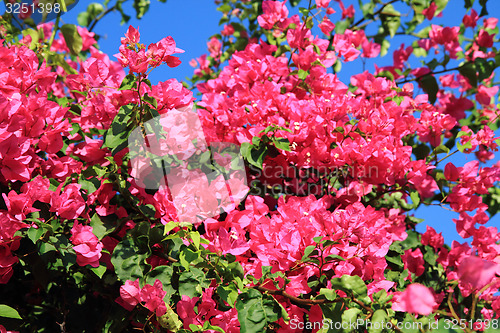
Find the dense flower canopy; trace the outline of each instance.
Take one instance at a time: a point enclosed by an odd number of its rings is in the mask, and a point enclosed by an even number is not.
[[[78,331],[267,332],[324,332],[323,319],[336,323],[364,321],[391,323],[378,330],[366,324],[355,332],[401,331],[396,323],[421,323],[423,332],[456,321],[465,332],[496,330],[500,316],[500,234],[492,219],[500,207],[500,162],[492,163],[498,150],[498,89],[494,70],[499,67],[497,18],[489,17],[482,0],[481,11],[466,0],[467,13],[457,26],[448,27],[430,23],[445,10],[446,1],[417,1],[408,7],[414,18],[402,26],[402,15],[392,3],[366,2],[359,22],[355,7],[340,0],[316,0],[293,15],[297,1],[223,1],[219,8],[223,14],[221,31],[207,42],[208,53],[191,62],[195,68],[191,87],[172,78],[152,85],[147,75],[158,66],[178,67],[180,50],[171,35],[147,46],[141,43],[140,31],[130,25],[113,60],[98,49],[92,22],[100,20],[89,5],[87,28],[48,22],[20,33],[4,16],[0,32],[0,181],[3,203],[0,207],[0,292],[6,295],[0,306],[0,333],[10,329],[25,331]],[[415,231],[417,207],[434,204],[458,213],[452,223],[465,242],[446,245],[442,236],[429,226],[422,235]],[[337,74],[343,64],[380,57],[396,33],[417,37],[414,44],[392,48],[393,65],[359,71],[343,83]],[[168,140],[174,140],[182,152],[137,159],[130,144],[132,131],[138,128],[150,150],[168,151]],[[234,151],[207,149],[223,143],[238,147],[246,165],[238,167]],[[186,211],[212,212],[214,206],[223,210],[192,221],[185,219]],[[378,18],[379,33],[373,37],[364,29],[367,18]],[[472,160],[462,165],[446,160],[455,153],[469,154]],[[149,126],[156,121],[171,130],[152,138]],[[237,168],[247,181],[230,177],[224,168]],[[174,178],[152,172],[156,170],[175,170]],[[412,56],[430,60],[416,68]],[[220,191],[228,189],[233,206],[227,203]],[[191,133],[197,121],[202,125],[202,133]],[[418,24],[428,24],[421,32],[414,32]],[[169,186],[150,186],[156,182]]]

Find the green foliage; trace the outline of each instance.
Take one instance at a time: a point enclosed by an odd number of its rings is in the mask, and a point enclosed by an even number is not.
[[[111,257],[111,261],[115,269],[116,274],[119,279],[124,282],[128,280],[134,281],[137,279],[141,279],[144,277],[144,273],[149,265],[145,261],[149,256],[149,251],[144,248],[141,249],[137,242],[130,238],[124,238],[115,248]]]
[[[128,136],[130,132],[128,131],[132,128],[133,120],[133,113],[135,110],[135,105],[131,104],[122,106],[112,122],[111,127],[107,132],[105,137],[105,141],[104,145],[110,148],[113,155],[125,148],[127,145]]]
[[[270,324],[276,321],[280,318],[281,308],[280,306],[272,296],[262,293],[255,289],[249,289],[238,296],[236,304],[236,308],[238,311],[238,319],[240,323],[241,332],[246,333],[257,333],[264,332],[268,326]]]
[[[344,291],[348,295],[360,300],[366,304],[370,304],[371,301],[367,294],[367,287],[365,283],[359,276],[355,275],[351,276],[347,275],[344,275],[340,278],[333,278],[331,281],[332,288],[337,289]]]
[[[401,24],[401,13],[397,10],[391,4],[384,7],[383,11],[381,13],[380,17],[382,21],[382,26],[385,32],[386,33],[393,37],[395,36]]]
[[[64,37],[66,44],[72,55],[78,55],[81,51],[83,46],[83,42],[82,38],[78,32],[77,29],[76,25],[72,24],[64,24],[60,29]]]
[[[437,94],[439,90],[439,87],[437,81],[435,77],[431,75],[426,75],[418,79],[419,84],[421,85],[423,90],[427,93],[429,98],[429,103],[434,104],[437,98]]]
[[[2,304],[0,304],[0,317],[18,319],[22,319],[18,312],[14,309],[6,305]]]
[[[254,139],[259,139],[254,141],[256,142],[248,143],[246,142],[241,144],[241,153],[244,159],[248,161],[251,164],[259,168],[262,168],[264,159],[267,154],[267,145],[260,143],[260,138],[254,136]]]

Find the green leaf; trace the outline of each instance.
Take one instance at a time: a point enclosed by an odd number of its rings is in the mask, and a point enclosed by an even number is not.
[[[322,310],[324,318],[328,318],[332,323],[340,322],[341,324],[342,320],[341,314],[343,313],[343,309],[345,305],[344,302],[337,302],[335,303],[331,303],[321,304],[320,306]],[[339,330],[335,329],[330,325],[330,330],[329,328],[328,333],[339,333]]]
[[[169,331],[173,332],[177,332],[183,325],[178,316],[172,309],[170,305],[166,304],[167,309],[166,313],[162,316],[161,317],[157,317],[158,321],[162,327],[167,329]]]
[[[413,208],[414,208],[418,207],[420,203],[420,199],[418,191],[414,191],[410,193],[410,197],[413,203]]]
[[[417,0],[413,0],[411,4],[415,12],[415,13],[419,14],[423,13],[421,12],[426,8],[425,4],[426,6],[425,2]]]
[[[298,71],[298,75],[299,79],[304,80],[306,79],[309,74],[307,71],[300,69]]]
[[[373,295],[373,298],[376,303],[382,306],[383,306],[390,301],[393,297],[393,295],[388,295],[387,291],[383,289]]]
[[[97,178],[84,179],[86,178],[84,177],[80,177],[79,181],[78,179],[78,184],[80,184],[82,189],[86,190],[87,192],[87,194],[91,194],[95,192],[100,187],[101,183]]]
[[[6,305],[0,304],[0,317],[10,318],[17,319],[22,319],[18,312],[18,311],[13,308]]]
[[[381,333],[385,325],[382,323],[387,323],[388,321],[388,317],[386,311],[382,309],[379,309],[374,312],[372,317],[370,321],[371,321],[372,325],[368,328],[368,332],[371,333]]]
[[[385,6],[380,16],[382,22],[382,26],[387,33],[392,37],[394,37],[401,24],[400,12],[396,10],[395,9],[390,3],[389,5]]]
[[[150,0],[134,0],[133,7],[136,11],[136,17],[137,19],[141,19],[148,10],[150,5]]]
[[[443,153],[448,154],[450,150],[449,148],[444,145],[440,145],[434,149],[434,153],[436,154],[440,154]]]
[[[459,138],[463,136],[471,136],[471,132],[463,131],[459,131],[457,135],[457,138]]]
[[[394,265],[401,269],[405,268],[404,267],[404,265],[400,256],[393,257],[388,255],[386,257],[386,261],[393,264]]]
[[[137,80],[136,76],[132,74],[127,74],[129,75],[125,76],[120,86],[119,90],[131,90],[135,88],[137,84]]]
[[[477,88],[477,78],[475,65],[472,63],[467,63],[459,67],[459,73],[463,76],[467,78],[472,87]]]
[[[332,301],[336,300],[337,296],[337,295],[334,290],[331,289],[321,288],[319,294],[324,296],[325,298],[326,299]]]
[[[98,3],[90,3],[87,8],[87,12],[90,16],[92,20],[96,18],[99,15],[104,12],[104,7],[102,4]]]
[[[96,237],[100,240],[105,236],[114,230],[114,228],[107,228],[97,213],[92,216],[92,217],[90,221],[90,225],[93,229],[92,231]]]
[[[377,77],[385,77],[392,81],[394,81],[394,76],[392,72],[391,74],[391,72],[387,70],[382,70],[384,71],[380,71],[377,75]]]
[[[323,236],[315,236],[317,237],[313,237],[313,240],[315,243],[319,243],[318,244],[322,242],[323,238]]]
[[[264,295],[255,289],[249,289],[249,290],[239,295],[236,304],[236,308],[238,312],[238,319],[240,323],[240,332],[245,333],[257,333],[266,332],[265,328],[271,323],[275,322],[280,318],[281,310],[275,299],[269,295]]]
[[[347,310],[345,310],[342,314],[342,322],[345,323],[354,323],[356,322],[358,317],[362,312],[362,310],[358,308],[351,308]],[[348,326],[347,329],[344,330],[344,332],[350,332],[350,330]]]
[[[153,285],[157,279],[161,281],[163,286],[164,291],[166,291],[165,300],[167,301],[175,293],[175,289],[172,285],[173,267],[171,266],[166,266],[162,265],[155,268],[147,273],[145,279],[145,283],[148,284]]]
[[[429,99],[430,104],[434,104],[437,98],[437,94],[439,90],[439,87],[437,81],[435,77],[431,75],[426,75],[418,79],[418,81],[422,88],[427,94]]]
[[[360,7],[363,13],[363,16],[369,18],[371,18],[374,12],[375,5],[373,2],[369,2],[362,5],[360,2]]]
[[[141,253],[139,248],[131,238],[127,238],[118,243],[116,246],[111,257],[111,262],[115,269],[116,274],[121,281],[129,280],[134,281],[139,278],[142,278],[147,267],[148,266],[145,261],[149,255],[149,253]]]
[[[196,249],[198,250],[200,245],[200,236],[199,232],[195,231],[191,231],[190,234],[190,236]]]
[[[141,205],[138,207],[141,212],[147,217],[151,219],[154,219],[156,214],[156,209],[153,205],[149,204],[145,204],[147,205]]]
[[[239,293],[238,292],[237,288],[234,284],[230,284],[226,286],[220,285],[217,288],[217,292],[220,297],[232,307],[234,307]]]
[[[310,245],[304,249],[304,254],[301,261],[306,261],[310,254],[316,249],[316,245]]]
[[[479,15],[481,17],[486,16],[488,15],[487,6],[486,8],[487,2],[487,0],[479,0],[479,2],[482,7],[482,9]]]
[[[422,160],[426,158],[429,154],[431,151],[431,149],[424,143],[422,143],[415,147],[413,147],[413,153],[417,159],[418,160]]]
[[[77,17],[77,21],[80,26],[88,27],[90,24],[92,20],[92,19],[89,13],[87,12],[80,12]]]
[[[380,54],[380,56],[383,57],[387,54],[389,49],[391,45],[388,39],[385,39],[385,37],[383,37],[384,39],[378,43],[381,45]]]
[[[216,9],[224,13],[229,13],[232,9],[232,7],[228,4],[224,4],[220,6]]]
[[[439,256],[435,253],[434,252],[433,248],[426,246],[426,250],[423,256],[424,260],[432,266],[434,266],[438,257]]]
[[[475,62],[475,66],[478,74],[478,81],[482,81],[490,77],[491,73],[492,74],[496,67],[495,61],[491,60],[487,60],[483,58],[476,58]]]
[[[338,255],[330,254],[332,255],[328,255],[325,259],[326,261],[331,260],[335,260],[346,261],[346,259],[339,255]]]
[[[412,230],[408,230],[407,233],[407,237],[404,241],[400,242],[403,251],[407,251],[406,250],[415,248],[421,244],[418,233]]]
[[[179,223],[174,221],[169,221],[164,227],[164,236],[168,234],[170,231],[179,226]]]
[[[290,143],[288,139],[283,137],[275,138],[273,136],[272,141],[276,148],[287,151],[291,151],[290,147]]]
[[[106,265],[105,264],[97,267],[92,267],[91,269],[100,279],[103,276],[107,269]]]
[[[458,142],[457,140],[457,149],[461,152],[463,153],[466,149],[472,149],[472,145],[471,141],[469,141],[462,145],[459,140]]]
[[[28,230],[27,234],[29,239],[35,244],[45,232],[43,229],[44,228],[37,227],[39,228],[32,227]]]
[[[357,275],[352,276],[344,275],[340,278],[334,278],[331,280],[332,288],[338,289],[352,295],[367,304],[371,303],[370,299],[367,295],[367,287],[363,280]]]
[[[122,106],[112,122],[111,127],[106,133],[104,146],[110,148],[113,156],[127,146],[127,142],[129,134],[128,128],[128,124],[131,119],[131,115],[134,109],[133,103],[128,105]]]
[[[447,5],[449,0],[434,0],[435,5],[436,3],[437,9],[436,14],[437,14],[443,10],[444,10]]]
[[[338,34],[343,34],[345,31],[349,26],[351,24],[348,19],[343,20],[339,21],[335,24],[335,32]]]
[[[244,271],[242,265],[238,262],[237,261],[230,263],[227,267],[227,271],[231,274],[230,278],[233,279],[236,277],[238,277],[241,279],[243,279],[244,275]]]
[[[186,295],[191,298],[201,296],[203,288],[208,288],[210,284],[210,281],[206,279],[206,277],[203,271],[197,268],[191,268],[190,270],[182,273],[179,278],[179,293],[182,295]]]
[[[461,143],[461,140],[457,140],[456,145],[457,145],[457,149],[461,152],[464,152],[465,149],[472,149],[472,145],[471,141],[466,142],[463,146]],[[471,134],[470,132],[460,131],[457,135],[457,139],[463,136],[471,136]]]
[[[465,0],[464,8],[468,9],[472,8],[473,4],[475,0]]]
[[[249,143],[242,143],[241,148],[241,153],[244,158],[251,164],[261,169],[263,165],[263,161],[267,153],[267,146],[263,144],[260,144],[256,149],[254,145],[253,145]]]
[[[30,35],[32,39],[30,44],[29,48],[33,50],[37,47],[38,42],[40,38],[40,36],[38,31],[33,29],[26,29],[22,32],[23,34],[23,36]]]
[[[76,25],[72,24],[64,24],[60,29],[62,33],[67,46],[71,54],[76,56],[80,53],[83,47],[83,43],[82,38],[78,32],[77,29]]]

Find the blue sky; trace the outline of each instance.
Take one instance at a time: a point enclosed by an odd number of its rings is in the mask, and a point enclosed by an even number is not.
[[[182,80],[193,75],[193,68],[189,65],[189,61],[206,53],[206,41],[214,34],[220,32],[221,28],[217,25],[221,14],[212,0],[169,0],[165,3],[152,0],[150,10],[142,20],[131,19],[127,25],[120,25],[121,16],[117,13],[112,13],[96,25],[95,32],[103,36],[99,43],[101,50],[111,56],[117,53],[121,38],[127,30],[129,24],[139,28],[141,35],[141,42],[147,45],[170,35],[174,38],[178,47],[186,51],[180,57],[182,64],[176,68],[169,68],[165,65],[154,70],[150,76],[152,84],[174,78]],[[452,240],[464,241],[457,233],[452,218],[458,218],[458,213],[451,212],[437,206],[421,207],[415,213],[416,217],[425,219],[424,223],[418,224],[417,230],[423,232],[427,224],[433,227],[439,232],[443,233],[446,243],[451,244]],[[432,23],[453,26],[459,25],[465,11],[462,0],[451,0],[442,17],[433,19]],[[354,62],[349,64],[345,64],[338,77],[347,84],[350,76],[360,72],[360,62]],[[85,10],[89,2],[81,1],[74,9],[63,17],[64,23],[76,23],[76,17],[78,13]],[[448,162],[453,162],[457,167],[475,159],[473,155],[456,154],[442,163],[441,168]],[[392,53],[390,50],[387,56],[367,62],[366,69],[372,71],[375,62],[379,67],[392,64]],[[488,1],[488,8],[490,15],[498,17],[500,10],[500,1]],[[392,47],[397,47],[403,42],[409,46],[414,38],[403,37],[395,40]],[[486,224],[500,228],[500,213]],[[131,14],[135,12],[128,1],[124,6],[125,13]],[[339,18],[340,10],[332,0],[333,6],[337,11],[332,18],[333,23]],[[357,1],[345,0],[346,7],[352,3],[357,7]],[[498,158],[498,152],[496,158],[485,165],[488,166],[496,162]]]

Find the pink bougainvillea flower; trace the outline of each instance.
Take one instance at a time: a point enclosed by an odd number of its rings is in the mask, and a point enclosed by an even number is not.
[[[76,220],[71,230],[72,236],[70,239],[74,246],[73,247],[77,255],[77,263],[81,266],[90,265],[93,267],[99,267],[99,260],[102,254],[101,253],[103,246],[97,237],[92,232],[93,228],[89,226],[80,225]]]
[[[483,29],[479,32],[479,34],[476,40],[476,41],[479,46],[488,48],[493,46],[494,38],[495,34],[490,34]]]
[[[17,263],[20,260],[12,254],[12,251],[17,250],[19,246],[19,237],[12,241],[4,242],[0,242],[0,284],[4,284],[9,281],[13,274],[13,265]]]
[[[183,53],[184,51],[176,47],[176,44],[174,40],[171,36],[168,36],[156,43],[153,43],[148,46],[147,55],[150,59],[149,63],[151,67],[156,67],[165,62],[169,67],[174,67],[178,66],[182,62],[176,57],[172,56],[172,54]]]
[[[7,330],[4,326],[0,325],[0,333],[20,333],[17,331],[13,331]]]
[[[63,192],[60,194],[60,189],[63,184],[60,185],[58,191],[52,194],[50,203],[52,208],[50,210],[63,218],[70,219],[75,219],[82,214],[85,208],[85,202],[82,197],[80,191],[81,185],[77,184],[71,184],[67,185]]]
[[[403,261],[405,269],[408,269],[412,274],[413,272],[416,276],[420,276],[425,271],[423,255],[420,249],[416,249],[414,250],[408,249],[401,257]]]
[[[124,285],[120,287],[120,297],[116,299],[116,302],[125,308],[130,311],[139,303],[140,303],[149,310],[154,313],[159,317],[163,316],[167,310],[164,299],[166,293],[163,289],[163,286],[160,280],[156,279],[153,285],[147,284],[142,288],[140,288],[138,279],[134,281],[127,280]]]
[[[477,24],[477,19],[478,21],[479,17],[477,13],[474,9],[471,9],[471,13],[470,15],[466,15],[463,17],[463,21],[462,21],[466,27],[468,27],[475,28]]]
[[[422,233],[422,237],[421,241],[423,245],[429,245],[433,247],[434,249],[439,250],[444,244],[444,239],[441,232],[438,234],[435,229],[429,226],[426,227],[426,231],[423,235]]]
[[[331,0],[315,0],[317,7],[323,8],[327,8],[329,5]]]
[[[434,295],[432,291],[428,288],[420,284],[415,283],[408,286],[405,291],[399,294],[395,294],[393,301],[392,309],[396,311],[400,311],[423,315],[428,315],[432,313],[437,306],[436,300]]]
[[[131,44],[135,44],[139,43],[140,39],[140,35],[139,31],[132,26],[130,25],[126,33],[125,32],[125,37],[122,37],[121,39],[121,43],[126,45]]]
[[[156,279],[153,285],[146,284],[141,290],[139,295],[141,302],[143,302],[144,306],[150,310],[151,312],[155,312],[158,317],[162,316],[166,313],[167,309],[164,300],[166,293],[163,289],[163,286],[160,280]]]
[[[120,286],[120,298],[117,299],[117,302],[125,308],[130,311],[140,302],[139,292],[140,293],[139,279],[138,279],[134,281],[127,280],[124,285]]]
[[[265,29],[272,29],[276,23],[280,22],[288,17],[289,12],[284,2],[276,1],[264,1],[262,4],[263,14],[257,17],[258,22],[261,27]]]
[[[427,19],[430,20],[435,16],[435,13],[437,9],[437,6],[435,2],[432,2],[429,7],[425,8],[422,12],[423,15],[426,16]]]
[[[500,265],[497,263],[482,259],[475,256],[471,256],[463,259],[460,263],[458,267],[458,275],[460,283],[470,285],[474,289],[478,290],[481,289],[491,282],[496,275],[496,274],[500,274]]]

